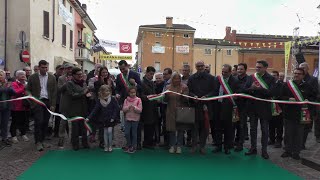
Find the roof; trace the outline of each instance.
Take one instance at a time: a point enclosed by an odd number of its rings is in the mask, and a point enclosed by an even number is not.
[[[222,39],[211,39],[195,38],[194,40],[194,44],[208,45],[212,45],[227,46],[240,46],[237,43],[235,44],[229,41]]]
[[[178,29],[191,30],[195,31],[196,29],[186,24],[173,24],[173,26],[169,28],[169,27],[166,26],[166,24],[156,24],[152,25],[140,25],[139,28],[155,28],[170,29]]]
[[[93,31],[97,30],[97,28],[93,22],[90,17],[87,13],[86,10],[83,9],[81,3],[80,4],[79,0],[69,0],[74,7],[74,8],[84,20]]]
[[[271,35],[255,34],[236,34],[236,38],[238,42],[239,39],[258,40],[264,40],[269,41],[267,40],[282,41],[288,41],[293,39],[293,36],[285,35]]]

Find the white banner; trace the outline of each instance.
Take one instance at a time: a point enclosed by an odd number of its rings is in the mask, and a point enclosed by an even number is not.
[[[165,47],[163,46],[152,46],[152,53],[161,53],[161,54],[165,53]]]
[[[176,53],[188,54],[189,52],[189,46],[176,46]]]
[[[59,14],[64,20],[66,22],[70,25],[73,26],[73,14],[68,11],[66,7],[61,3],[63,2],[59,2]]]
[[[119,42],[106,40],[100,39],[99,42],[100,45],[106,47],[119,49]]]

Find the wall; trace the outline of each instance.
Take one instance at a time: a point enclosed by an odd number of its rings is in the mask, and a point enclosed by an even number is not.
[[[94,38],[93,33],[93,32],[90,28],[86,23],[84,20],[83,23],[85,26],[85,28],[83,28],[82,36],[82,40],[85,44],[86,43],[85,40],[85,34],[90,34],[91,38],[91,42],[93,42],[93,36]],[[91,54],[90,56],[90,61],[93,62],[94,60],[93,56]]]
[[[2,59],[3,61],[4,57],[5,41],[4,42],[5,38],[5,25],[4,27],[5,21],[5,0],[0,0],[0,24],[3,26],[0,26],[0,59]]]
[[[195,44],[194,47],[194,55],[193,60],[194,58],[194,63],[190,66],[194,67],[196,62],[202,60],[200,61],[204,61],[205,64],[207,64],[211,65],[211,69],[210,70],[211,74],[214,74],[215,72],[215,61],[216,63],[215,56],[215,51],[216,45],[207,45]],[[205,54],[205,49],[211,49],[211,54]]]

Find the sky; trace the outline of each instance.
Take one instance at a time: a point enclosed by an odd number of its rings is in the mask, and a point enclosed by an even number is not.
[[[157,24],[165,24],[165,20],[167,16],[173,17],[173,24],[187,24],[197,29],[195,35],[196,38],[208,38],[223,39],[225,35],[225,27],[229,26],[237,30],[237,33],[255,34],[292,35],[294,27],[299,27],[299,36],[316,36],[320,29],[320,9],[316,9],[320,4],[319,0],[223,0],[219,1],[215,0],[202,0],[192,1],[170,0],[159,0],[157,1],[143,0],[80,0],[81,3],[86,3],[89,15],[97,27],[96,34],[98,38],[108,40],[123,42],[131,42],[133,45],[133,58],[137,48],[135,42],[140,25]],[[114,54],[120,54],[117,50],[106,48]]]

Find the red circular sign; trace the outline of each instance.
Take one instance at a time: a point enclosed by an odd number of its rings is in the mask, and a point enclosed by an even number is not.
[[[27,63],[30,62],[30,56],[29,52],[25,50],[25,51],[22,52],[21,57],[23,61]]]

